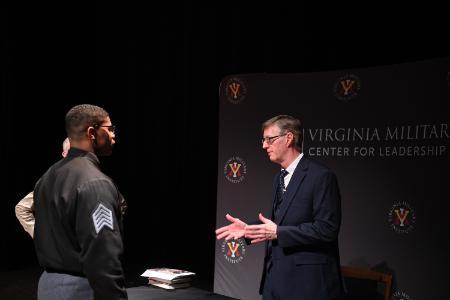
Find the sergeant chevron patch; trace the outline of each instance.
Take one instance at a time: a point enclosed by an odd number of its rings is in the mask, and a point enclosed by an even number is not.
[[[99,204],[99,205],[93,213],[92,216],[93,221],[97,235],[101,230],[102,228],[106,226],[110,228],[112,230],[114,230],[113,225],[112,211],[106,207],[102,204]]]

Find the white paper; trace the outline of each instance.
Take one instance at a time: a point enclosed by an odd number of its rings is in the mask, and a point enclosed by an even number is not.
[[[195,275],[195,273],[183,270],[178,269],[164,268],[154,268],[150,269],[147,269],[141,276],[149,278],[160,279],[171,281],[174,279]]]

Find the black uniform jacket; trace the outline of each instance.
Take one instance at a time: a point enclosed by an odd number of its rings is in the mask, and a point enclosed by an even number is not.
[[[127,294],[124,285],[124,278],[122,266],[120,259],[123,251],[122,234],[122,216],[120,208],[121,195],[112,180],[100,171],[98,158],[95,154],[71,147],[67,157],[54,164],[42,177],[35,186],[34,194],[35,198],[35,246],[38,259],[41,266],[50,272],[64,273],[87,277],[94,291],[95,299],[127,299]]]

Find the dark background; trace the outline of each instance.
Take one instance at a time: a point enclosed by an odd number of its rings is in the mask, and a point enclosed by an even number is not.
[[[118,141],[113,157],[102,159],[103,168],[117,183],[129,204],[125,222],[125,251],[124,264],[131,285],[146,268],[160,266],[185,268],[196,272],[206,287],[211,288],[213,283],[218,141],[218,100],[219,82],[225,75],[241,73],[295,73],[365,67],[413,61],[449,55],[448,36],[448,20],[445,9],[434,6],[422,7],[397,7],[379,2],[361,7],[346,2],[330,8],[327,3],[286,5],[263,1],[252,3],[221,2],[203,3],[187,1],[178,3],[114,4],[38,3],[26,4],[3,3],[0,11],[1,29],[1,161],[2,179],[0,271],[11,272],[37,266],[32,240],[22,229],[14,214],[14,205],[33,188],[35,182],[60,155],[61,142],[65,138],[64,115],[75,104],[88,103],[102,106],[110,113],[113,123],[118,126]]]

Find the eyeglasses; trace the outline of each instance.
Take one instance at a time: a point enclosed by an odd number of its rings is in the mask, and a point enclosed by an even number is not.
[[[263,137],[261,140],[261,141],[263,145],[265,141],[268,145],[274,144],[272,143],[276,142],[274,141],[281,137],[287,135],[287,133],[283,134],[269,137]]]
[[[93,127],[97,129],[101,127],[109,128],[108,129],[109,131],[115,133],[116,129],[116,126],[114,125],[101,125],[95,124]]]

